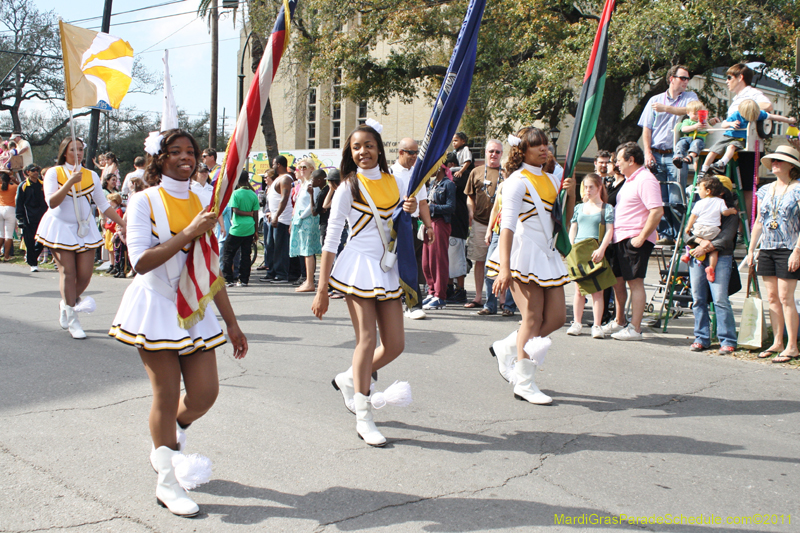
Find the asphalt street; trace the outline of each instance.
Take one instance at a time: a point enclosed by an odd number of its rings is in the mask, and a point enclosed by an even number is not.
[[[329,314],[320,322],[310,312],[312,294],[294,294],[293,287],[258,284],[228,291],[251,348],[245,360],[235,361],[228,346],[218,350],[221,390],[216,406],[188,430],[188,452],[205,454],[215,463],[213,480],[190,493],[202,509],[199,518],[182,520],[155,505],[156,476],[147,462],[151,444],[146,421],[151,398],[150,386],[136,351],[106,336],[128,281],[95,275],[87,293],[97,299],[97,312],[80,317],[89,339],[77,342],[58,326],[58,277],[53,271],[31,274],[26,267],[3,264],[0,273],[0,532],[212,532],[245,531],[331,532],[626,531],[703,532],[800,531],[800,370],[762,362],[688,351],[691,314],[670,323],[670,333],[652,332],[642,343],[565,336],[565,328],[552,335],[553,345],[537,381],[555,403],[547,408],[516,401],[486,348],[517,327],[517,318],[480,317],[460,306],[430,313],[427,321],[406,321],[406,353],[379,374],[378,391],[398,380],[409,380],[415,400],[410,407],[377,410],[375,420],[390,443],[383,449],[368,448],[356,435],[355,422],[329,381],[349,365],[355,338],[343,301],[332,301]]]

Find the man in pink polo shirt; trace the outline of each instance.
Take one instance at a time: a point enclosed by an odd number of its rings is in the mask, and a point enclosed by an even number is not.
[[[663,214],[663,205],[659,182],[649,170],[644,167],[645,157],[643,150],[633,141],[618,146],[616,153],[616,163],[626,180],[618,194],[615,211],[614,232],[615,254],[622,276],[618,281],[625,280],[630,290],[631,298],[631,323],[624,327],[615,321],[610,322],[604,328],[615,340],[642,340],[641,323],[645,306],[646,296],[644,284],[649,258],[656,242],[656,229]]]

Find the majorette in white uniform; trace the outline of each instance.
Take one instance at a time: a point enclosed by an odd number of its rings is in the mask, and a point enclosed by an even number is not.
[[[521,167],[506,180],[502,193],[501,229],[511,229],[514,233],[510,259],[511,277],[525,284],[532,282],[546,288],[562,286],[570,281],[560,254],[553,246],[552,225],[550,217],[561,181],[540,168],[523,163]],[[500,272],[500,248],[498,247],[487,261],[488,275],[494,277]],[[542,217],[539,212],[540,208],[545,211]]]
[[[215,314],[209,310],[201,321],[187,330],[181,328],[178,324],[176,298],[180,274],[185,264],[189,249],[188,245],[164,264],[145,274],[138,274],[125,293],[108,335],[126,344],[150,351],[167,350],[177,350],[179,355],[188,355],[199,350],[208,350],[224,344],[226,340]],[[134,269],[143,252],[167,240],[187,227],[198,213],[203,209],[199,197],[189,190],[190,181],[177,181],[163,174],[161,184],[134,195],[128,204],[127,219],[127,242],[129,256]]]
[[[341,292],[364,298],[376,298],[380,300],[399,299],[402,293],[400,285],[398,268],[396,264],[387,272],[382,271],[380,264],[384,248],[372,211],[367,203],[356,200],[353,196],[350,182],[345,180],[337,189],[333,197],[326,238],[323,250],[336,254],[345,220],[346,219],[351,230],[347,245],[336,260],[329,281],[331,287]],[[399,182],[395,176],[383,173],[378,166],[371,169],[359,169],[357,177],[362,191],[365,187],[379,210],[386,235],[390,234],[389,223],[395,208],[400,201]]]
[[[35,237],[37,241],[50,248],[79,252],[100,247],[104,242],[93,216],[90,204],[91,197],[101,213],[110,207],[103,192],[99,178],[93,171],[83,168],[81,182],[69,190],[63,201],[57,207],[48,209],[40,223]],[[66,164],[50,168],[44,176],[43,187],[48,205],[51,198],[69,179],[74,169],[73,165]],[[87,234],[82,237],[78,235],[79,224],[76,215],[76,207],[81,220],[86,222]],[[74,195],[77,188],[77,203],[73,204],[75,200]]]

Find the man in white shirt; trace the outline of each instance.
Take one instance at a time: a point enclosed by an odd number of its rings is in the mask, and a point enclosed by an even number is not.
[[[746,99],[753,99],[761,109],[769,113],[773,112],[774,106],[766,96],[759,90],[751,86],[754,73],[745,63],[737,63],[729,68],[726,73],[726,86],[733,96],[726,115],[723,120],[738,111],[739,104]],[[753,189],[752,177],[753,173],[753,164],[749,163],[750,159],[748,156],[746,164],[743,159],[739,159],[740,170],[742,177],[743,194],[745,199],[746,212],[751,213]],[[715,117],[714,122],[708,121],[712,124],[721,119]],[[748,170],[744,165],[750,166]]]
[[[414,230],[414,244],[418,269],[417,304],[413,310],[407,308],[405,313],[408,318],[415,319],[422,319],[426,317],[426,313],[422,309],[422,294],[419,288],[419,280],[423,279],[421,260],[423,243],[417,237],[418,220],[421,218],[428,234],[428,238],[432,239],[433,235],[427,199],[427,188],[424,183],[417,195],[417,209],[412,215],[412,226]],[[398,158],[390,168],[390,172],[398,179],[401,196],[406,196],[408,189],[408,185],[410,181],[419,151],[417,142],[410,138],[403,138],[398,144]]]
[[[197,169],[197,171],[190,186],[191,191],[195,193],[199,198],[204,208],[208,206],[212,198],[213,192],[213,186],[209,179],[209,168],[203,163],[199,163]]]
[[[726,116],[730,116],[737,111],[740,103],[746,99],[751,99],[755,101],[761,109],[771,114],[774,108],[769,99],[759,90],[751,86],[753,76],[753,72],[745,63],[739,63],[729,68],[726,74],[726,84],[733,97]]]
[[[127,198],[132,194],[131,181],[134,178],[143,178],[144,174],[145,160],[143,156],[137,156],[134,160],[134,164],[135,170],[129,173],[125,176],[121,190],[121,194]]]

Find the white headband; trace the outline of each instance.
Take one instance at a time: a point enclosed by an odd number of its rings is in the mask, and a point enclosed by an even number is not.
[[[144,148],[145,152],[152,156],[155,156],[161,152],[161,143],[164,138],[163,134],[157,131],[152,131],[145,140],[144,144]]]
[[[513,147],[518,146],[521,142],[521,138],[517,137],[512,134],[508,134],[508,141],[509,145]]]
[[[366,125],[372,127],[379,135],[382,134],[383,128],[382,124],[381,124],[376,120],[371,118],[367,118],[365,122]]]

